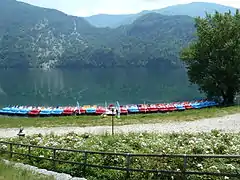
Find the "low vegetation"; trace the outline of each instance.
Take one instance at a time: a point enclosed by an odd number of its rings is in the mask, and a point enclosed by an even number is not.
[[[20,168],[15,167],[12,165],[8,165],[3,162],[0,159],[0,180],[54,180],[54,178],[49,176],[45,176],[40,174],[37,174],[27,170],[24,170]]]
[[[189,110],[182,112],[161,113],[153,114],[139,114],[123,116],[119,119],[115,118],[115,125],[141,124],[148,123],[160,123],[170,121],[192,121],[204,118],[218,117],[231,114],[238,113],[240,112],[240,106],[231,106],[233,107],[215,108],[209,108],[198,110]],[[36,118],[14,117],[0,117],[0,128],[29,127],[47,127],[70,126],[77,126],[81,127],[90,126],[96,126],[111,125],[111,117],[103,118],[99,116],[72,116],[68,117],[46,117],[42,118],[38,117]]]
[[[40,134],[26,137],[21,139],[17,138],[5,139],[4,140],[25,144],[72,149],[107,152],[163,154],[227,154],[225,155],[233,154],[237,155],[240,151],[240,133],[224,133],[214,130],[209,133],[187,134],[189,133],[179,134],[175,133],[169,134],[156,134],[140,133],[125,134],[110,136],[108,134],[95,136],[89,135],[79,135],[72,133],[62,136],[57,136],[53,134],[44,137]],[[62,163],[56,163],[55,169],[52,162],[45,160],[25,157],[20,155],[13,155],[13,159],[40,167],[52,170],[53,169],[80,177],[85,176],[88,180],[103,179],[126,179],[126,172],[87,167],[84,175],[82,169],[82,165],[73,165]],[[196,157],[194,158],[188,158],[187,165],[187,171],[213,172],[220,173],[240,173],[240,159],[211,159]],[[130,167],[138,169],[158,169],[182,171],[183,167],[183,158],[164,158],[131,156]],[[94,154],[88,154],[86,163],[91,164],[109,166],[125,167],[126,163],[126,156]],[[134,172],[130,174],[130,179],[155,179],[161,177],[161,179],[181,179],[181,177],[174,175],[147,173]],[[84,162],[84,158],[82,153],[78,153],[56,150],[56,158],[62,160],[78,162]],[[48,150],[37,148],[31,148],[31,154],[37,157],[43,157],[51,159],[53,154],[52,150]],[[237,178],[225,177],[202,176],[192,175],[186,178],[190,180],[219,180],[226,179],[237,180]],[[14,152],[28,153],[28,147],[13,146]],[[10,147],[1,144],[0,148],[5,151]]]

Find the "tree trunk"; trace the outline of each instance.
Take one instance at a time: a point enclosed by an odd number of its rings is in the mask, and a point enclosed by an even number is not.
[[[235,104],[234,103],[234,97],[235,93],[233,89],[232,88],[228,88],[228,90],[224,93],[223,93],[222,97],[223,95],[223,100],[224,100],[223,104],[227,106]]]

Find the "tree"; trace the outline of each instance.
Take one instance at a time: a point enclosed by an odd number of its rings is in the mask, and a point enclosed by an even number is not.
[[[206,14],[206,18],[201,18],[199,17],[195,19],[196,34],[197,36],[196,40],[191,43],[188,47],[183,49],[181,53],[181,58],[185,63],[187,68],[187,72],[191,83],[198,85],[200,91],[205,93],[209,98],[218,97],[223,99],[223,104],[226,105],[233,104],[235,95],[240,89],[240,15],[238,9],[234,15],[229,11],[228,13],[221,14],[217,12],[213,15]]]

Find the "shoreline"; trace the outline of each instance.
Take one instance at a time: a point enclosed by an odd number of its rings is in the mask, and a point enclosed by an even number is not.
[[[146,124],[138,124],[115,126],[114,129],[115,133],[121,134],[122,133],[139,133],[143,132],[156,133],[190,133],[209,132],[212,130],[218,130],[231,133],[236,133],[240,132],[240,113],[228,115],[221,117],[208,118],[192,121],[173,122],[169,122]],[[79,134],[83,134],[87,133],[96,135],[101,134],[107,133],[111,133],[111,126],[97,126],[79,127],[75,127],[77,126],[71,127],[62,126],[60,127],[30,127],[24,128],[24,132],[27,136],[41,133],[42,135],[46,135],[52,133],[59,135],[63,135],[72,132]],[[19,132],[19,128],[0,128],[0,138],[8,138],[17,137],[17,133]]]

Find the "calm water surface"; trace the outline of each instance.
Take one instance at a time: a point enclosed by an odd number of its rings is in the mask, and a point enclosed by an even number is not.
[[[52,70],[46,71],[33,69],[29,70],[18,70],[14,69],[6,70],[0,70],[0,106],[20,104],[23,105],[76,105],[76,100],[81,104],[102,104],[106,101],[109,103],[119,100],[120,104],[135,103],[150,103],[165,102],[183,100],[189,100],[201,97],[196,87],[189,84],[186,73],[182,70],[176,70],[169,72],[164,72],[164,70],[151,70],[143,68],[137,68],[133,69],[96,69],[74,70]]]

